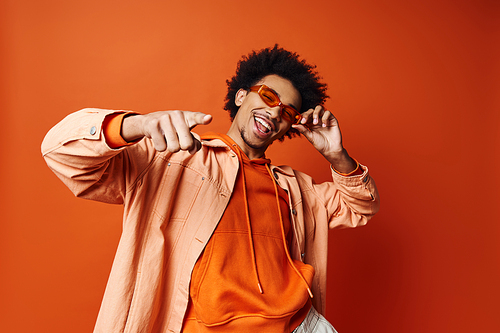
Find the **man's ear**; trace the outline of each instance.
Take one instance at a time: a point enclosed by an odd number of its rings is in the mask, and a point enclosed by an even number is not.
[[[243,102],[247,95],[247,91],[244,89],[239,89],[236,94],[235,99],[235,103],[237,107],[241,106]]]

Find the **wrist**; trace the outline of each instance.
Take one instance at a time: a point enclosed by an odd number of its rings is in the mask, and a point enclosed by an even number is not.
[[[355,171],[359,168],[359,164],[355,159],[351,158],[345,149],[341,149],[343,150],[339,152],[331,153],[323,156],[329,161],[333,168],[336,172],[342,175],[350,174]]]
[[[333,164],[332,167],[333,171],[338,174],[342,176],[347,177],[351,176],[360,175],[364,172],[359,163],[356,159],[352,159],[355,161],[356,165],[355,169],[350,172],[346,173],[344,173],[340,172],[333,167]]]
[[[126,114],[123,119],[120,133],[123,139],[128,142],[131,142],[142,138],[144,135],[142,131],[142,121],[143,115],[138,114],[134,113]]]

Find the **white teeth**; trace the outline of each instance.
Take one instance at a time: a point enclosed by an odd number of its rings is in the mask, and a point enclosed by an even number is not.
[[[259,119],[261,118],[254,117],[255,121],[259,122],[262,125],[270,131],[272,130],[271,126],[264,121],[265,120]]]

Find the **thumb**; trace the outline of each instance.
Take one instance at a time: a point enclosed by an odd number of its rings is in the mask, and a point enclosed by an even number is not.
[[[312,131],[306,126],[308,125],[296,124],[291,127],[297,130],[303,135],[307,138],[308,138],[312,135]]]
[[[187,113],[186,119],[189,129],[192,129],[198,125],[205,125],[209,124],[212,120],[212,116],[210,114],[206,114],[201,112],[193,112],[188,114]]]

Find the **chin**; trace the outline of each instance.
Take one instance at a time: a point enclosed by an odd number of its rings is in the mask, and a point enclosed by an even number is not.
[[[258,140],[259,139],[253,140],[249,139],[247,135],[245,130],[243,129],[240,133],[242,139],[245,144],[249,147],[253,149],[264,150],[271,144],[266,141]],[[259,142],[254,142],[257,141]]]

